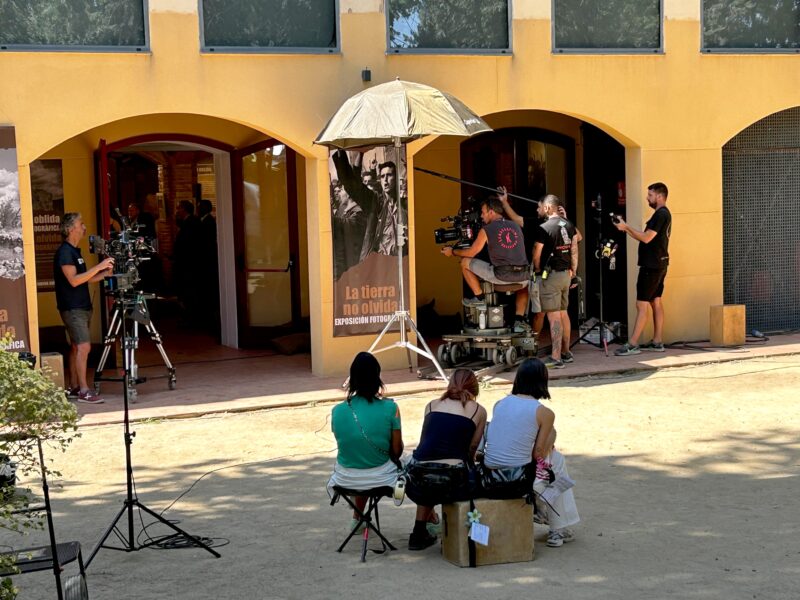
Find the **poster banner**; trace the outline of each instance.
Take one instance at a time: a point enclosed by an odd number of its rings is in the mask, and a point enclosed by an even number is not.
[[[30,347],[23,250],[23,244],[18,171],[14,127],[0,126],[0,339],[9,334],[14,338],[9,348],[10,350],[30,352]]]
[[[36,264],[37,292],[54,292],[53,257],[63,240],[60,234],[60,222],[64,214],[64,202],[62,164],[60,160],[37,160],[30,164]]]
[[[329,161],[334,283],[334,337],[380,333],[400,305],[400,291],[397,254],[398,250],[396,223],[401,214],[405,226],[402,243],[404,279],[408,282],[408,271],[406,157],[404,146],[397,157],[395,148],[382,146],[363,151],[331,151]],[[400,201],[397,201],[397,181],[399,177]],[[408,288],[406,284],[405,301],[408,308]],[[392,331],[399,330],[394,325]]]

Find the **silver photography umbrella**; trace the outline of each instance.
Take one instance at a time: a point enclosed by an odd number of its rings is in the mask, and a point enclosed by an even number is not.
[[[368,146],[393,145],[398,157],[403,144],[430,135],[452,135],[469,137],[478,133],[493,131],[488,125],[457,98],[427,85],[404,81],[399,79],[363,91],[346,100],[317,137],[313,143],[335,148],[350,149]],[[396,225],[398,274],[400,297],[398,309],[370,347],[368,352],[377,353],[394,348],[405,348],[411,365],[411,351],[431,360],[442,378],[447,381],[446,374],[418,330],[405,305],[403,262],[403,246],[406,241],[402,210],[398,210],[398,217]],[[376,347],[395,322],[400,322],[400,341],[381,348]],[[408,329],[415,333],[422,349],[408,341]],[[400,176],[395,178],[397,188],[396,197],[400,201]]]

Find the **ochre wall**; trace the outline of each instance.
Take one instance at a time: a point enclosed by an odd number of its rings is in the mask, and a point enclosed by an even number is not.
[[[185,0],[150,0],[150,52],[134,54],[104,53],[1,52],[0,65],[6,84],[0,91],[0,123],[15,125],[17,136],[32,330],[38,327],[35,286],[28,164],[87,131],[143,115],[189,114],[222,119],[226,130],[204,135],[225,139],[238,126],[281,139],[305,157],[308,273],[314,373],[325,374],[344,372],[354,351],[366,348],[372,337],[337,339],[331,337],[332,293],[330,220],[325,150],[312,145],[312,140],[344,99],[365,88],[359,77],[364,66],[372,69],[372,85],[398,77],[433,85],[456,95],[482,116],[532,110],[565,114],[595,124],[626,146],[628,217],[633,226],[642,226],[649,213],[642,188],[654,180],[664,180],[671,189],[669,205],[674,215],[672,262],[665,296],[667,340],[705,338],[708,334],[708,305],[722,302],[722,192],[721,147],[733,135],[766,115],[800,104],[800,57],[792,55],[704,55],[700,53],[699,0],[665,0],[664,55],[554,55],[551,51],[550,0],[514,0],[512,56],[387,55],[385,51],[385,19],[380,1],[341,0],[341,53],[332,55],[228,55],[199,53],[197,2]],[[431,250],[430,223],[441,208],[423,203],[423,197],[436,196],[445,207],[452,191],[418,176],[409,186],[420,194],[412,208],[422,233],[411,227],[412,290],[421,300],[432,291],[425,258]],[[450,169],[458,165],[456,141],[412,144],[422,163]],[[87,145],[65,172],[65,182],[79,197],[92,187],[88,156],[93,146]],[[404,365],[404,352],[390,352],[380,359],[388,367]],[[415,265],[420,271],[419,285],[414,285]],[[635,244],[631,242],[628,257],[635,257]],[[160,131],[176,130],[165,121]],[[629,298],[636,278],[631,272]]]

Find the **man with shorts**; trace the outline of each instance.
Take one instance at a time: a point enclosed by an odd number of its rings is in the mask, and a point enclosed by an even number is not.
[[[526,283],[529,279],[529,269],[522,230],[518,224],[513,221],[505,219],[501,202],[497,197],[490,197],[481,203],[481,216],[484,226],[478,233],[474,242],[469,248],[455,249],[448,246],[443,247],[441,251],[444,255],[460,257],[463,277],[474,294],[474,298],[464,299],[463,304],[467,306],[483,307],[485,303],[481,280],[500,285],[520,283]],[[515,333],[526,333],[529,328],[525,317],[528,301],[527,285],[516,292],[515,307],[515,322],[513,328]],[[491,263],[475,258],[486,245]]]
[[[535,243],[533,253],[533,261],[535,272],[541,279],[540,295],[542,309],[549,321],[551,337],[551,355],[543,363],[549,368],[564,369],[564,364],[575,361],[569,350],[571,327],[567,311],[570,284],[578,266],[578,240],[575,226],[567,219],[560,216],[557,211],[562,202],[554,195],[548,194],[542,201],[543,211],[548,219],[540,226],[546,235]]]
[[[668,191],[666,184],[658,182],[648,186],[647,203],[655,211],[646,224],[644,231],[639,231],[632,228],[621,217],[615,225],[618,230],[625,232],[639,242],[638,253],[639,274],[637,280],[637,315],[633,331],[627,343],[615,351],[615,355],[620,356],[639,354],[641,350],[664,352],[663,337],[663,323],[664,317],[662,300],[665,279],[669,262],[668,246],[671,233],[671,214],[666,206]],[[644,330],[647,319],[648,306],[652,308],[654,328],[652,342],[638,345],[638,341]]]
[[[496,189],[504,211],[508,218],[516,223],[525,231],[525,235],[533,234],[533,241],[528,237],[528,242],[533,242],[531,247],[535,247],[537,241],[544,241],[545,234],[540,225],[546,218],[541,200],[537,204],[537,216],[533,223],[528,223],[528,229],[526,230],[526,218],[516,212],[509,203],[507,190],[504,186],[500,186]],[[529,284],[529,293],[530,313],[532,317],[532,329],[539,336],[543,327],[545,314],[541,309],[540,294],[541,280],[537,277],[531,277]]]
[[[114,262],[113,258],[106,258],[97,265],[88,270],[78,245],[86,232],[86,228],[79,213],[71,212],[64,215],[61,222],[61,233],[64,241],[55,254],[54,259],[54,275],[57,306],[70,338],[71,346],[69,365],[69,379],[68,396],[85,403],[96,404],[104,402],[87,384],[87,360],[91,348],[90,327],[92,307],[88,283],[99,281],[112,272]]]

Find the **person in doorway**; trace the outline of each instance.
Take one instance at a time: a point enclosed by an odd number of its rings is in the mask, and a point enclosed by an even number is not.
[[[409,539],[409,550],[421,550],[433,544],[437,539],[429,523],[438,521],[433,506],[470,499],[474,491],[469,483],[475,479],[469,474],[474,465],[475,454],[484,431],[487,416],[486,409],[476,402],[480,388],[477,378],[471,370],[462,368],[453,371],[446,390],[439,399],[431,401],[425,408],[420,442],[407,466],[407,480],[406,492],[409,498],[417,504],[415,524]]]
[[[106,258],[93,267],[88,269],[81,253],[79,244],[87,231],[79,212],[67,212],[62,218],[60,228],[64,240],[54,256],[54,277],[57,306],[68,333],[71,346],[69,361],[69,373],[68,396],[84,403],[98,404],[103,402],[102,398],[89,388],[87,377],[87,363],[91,347],[90,326],[92,311],[92,304],[88,284],[102,280],[113,272],[114,258]]]
[[[333,408],[331,419],[331,428],[337,443],[337,457],[333,472],[327,484],[328,493],[333,498],[334,486],[357,490],[367,490],[385,486],[392,487],[397,480],[399,472],[399,461],[403,448],[400,410],[394,400],[382,396],[384,385],[380,376],[381,368],[377,359],[369,352],[359,352],[351,363],[346,400]],[[355,496],[354,503],[362,513],[367,503],[367,496]],[[358,515],[354,513],[351,527],[356,527]]]
[[[198,317],[198,301],[199,279],[202,275],[201,270],[205,268],[200,259],[200,232],[199,221],[194,215],[194,206],[190,201],[184,200],[179,202],[175,215],[176,224],[178,228],[173,247],[174,281],[175,290],[178,300],[185,312],[185,320],[184,325],[190,322],[195,322]]]
[[[658,182],[648,186],[647,203],[654,212],[646,223],[644,231],[639,231],[631,227],[620,216],[615,224],[618,230],[626,233],[639,242],[638,253],[638,261],[639,271],[637,281],[637,315],[633,331],[626,343],[614,352],[616,356],[639,354],[641,350],[660,352],[664,352],[663,335],[664,314],[662,300],[665,280],[669,263],[668,245],[671,233],[671,213],[667,207],[668,189],[664,183]],[[653,337],[651,342],[639,345],[639,340],[644,330],[647,320],[648,306],[653,312]]]
[[[555,415],[553,411],[542,404],[541,400],[551,399],[548,388],[548,371],[543,362],[534,358],[529,358],[522,363],[517,371],[511,394],[497,402],[494,407],[491,421],[487,429],[483,464],[490,469],[518,468],[536,462],[533,489],[537,494],[536,507],[539,522],[548,524],[550,529],[547,540],[548,547],[558,547],[575,539],[574,533],[570,528],[580,521],[572,489],[574,483],[569,476],[564,456],[555,449],[556,431],[554,427]],[[559,494],[549,493],[550,502],[545,502],[541,496],[554,484],[565,491]]]
[[[217,231],[216,219],[213,215],[213,206],[210,200],[202,199],[198,204],[199,224],[198,222],[200,262],[203,272],[199,279],[198,285],[200,292],[198,300],[202,318],[210,332],[217,334],[219,326],[219,281]]]
[[[157,238],[155,222],[155,218],[149,213],[142,211],[140,205],[135,202],[131,202],[128,206],[127,210],[129,223],[130,227],[137,230],[138,235],[145,238],[151,242]]]
[[[462,275],[475,297],[462,300],[464,305],[480,307],[485,306],[485,299],[481,284],[481,280],[500,285],[527,282],[529,278],[529,265],[527,259],[522,228],[514,221],[505,219],[502,204],[498,197],[494,196],[484,200],[481,204],[481,217],[484,225],[469,248],[459,249],[446,246],[440,250],[443,255],[461,258]],[[516,292],[516,298],[514,332],[525,333],[529,328],[526,318],[526,311],[528,303],[528,285]],[[485,246],[488,252],[491,263],[475,258]]]
[[[550,193],[542,201],[543,210],[548,219],[540,226],[546,236],[534,244],[533,259],[535,272],[541,277],[541,302],[543,311],[547,314],[551,336],[551,355],[544,363],[549,368],[563,368],[565,363],[573,362],[574,358],[569,349],[571,326],[567,310],[570,284],[578,268],[578,243],[575,226],[567,219],[559,216],[558,209],[561,204],[559,199]]]

